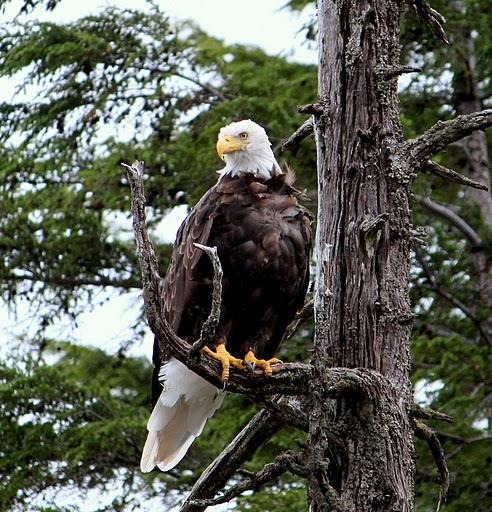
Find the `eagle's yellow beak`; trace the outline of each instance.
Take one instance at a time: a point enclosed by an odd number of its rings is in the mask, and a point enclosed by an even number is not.
[[[217,144],[217,152],[220,158],[224,160],[223,155],[229,153],[242,149],[246,146],[247,143],[235,138],[231,136],[226,135],[218,139]]]

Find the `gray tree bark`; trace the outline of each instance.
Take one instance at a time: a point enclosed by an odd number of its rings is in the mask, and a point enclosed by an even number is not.
[[[453,88],[454,94],[453,101],[457,114],[465,114],[481,111],[483,108],[477,76],[475,48],[472,32],[472,28],[462,25],[460,33],[456,34],[457,40],[452,51],[456,52],[453,68]],[[475,203],[479,208],[481,221],[487,229],[492,230],[492,201],[489,159],[486,137],[484,131],[476,131],[460,141],[464,154],[463,170],[467,176],[485,186],[488,190],[465,189],[464,193],[471,203]],[[480,286],[479,293],[485,305],[492,309],[492,262],[484,247],[476,247],[473,252],[472,257]],[[451,3],[453,8],[464,14],[465,6],[461,0],[455,0]],[[492,335],[492,314],[487,323],[487,328]]]
[[[315,117],[315,133],[317,145],[319,201],[316,256],[318,264],[315,304],[315,335],[309,440],[311,450],[310,471],[310,506],[312,511],[344,510],[359,511],[409,511],[413,509],[413,432],[410,416],[412,390],[409,378],[409,340],[412,317],[408,296],[410,236],[409,178],[393,157],[401,141],[396,71],[399,67],[399,32],[400,2],[392,0],[319,0],[319,113]],[[348,392],[334,403],[327,400],[330,391],[325,369],[333,366],[370,369],[364,393]]]

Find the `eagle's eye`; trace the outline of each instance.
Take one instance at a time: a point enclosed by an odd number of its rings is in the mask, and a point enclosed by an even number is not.
[[[248,134],[245,132],[243,132],[239,134],[239,137],[243,140],[247,139],[248,138]]]

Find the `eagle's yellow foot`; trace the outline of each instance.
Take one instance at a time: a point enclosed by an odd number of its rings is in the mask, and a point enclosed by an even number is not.
[[[203,348],[203,352],[209,356],[217,360],[221,363],[222,369],[222,373],[221,378],[222,382],[226,383],[229,378],[229,370],[230,366],[240,369],[244,369],[243,361],[229,354],[225,347],[224,343],[219,343],[216,348],[216,352],[213,352],[210,348],[206,346]]]
[[[268,360],[261,359],[257,359],[251,350],[244,356],[244,362],[246,366],[250,368],[253,373],[256,366],[262,369],[266,377],[270,377],[272,374],[272,369],[271,365],[275,364],[282,363],[282,361],[276,358],[272,358]]]

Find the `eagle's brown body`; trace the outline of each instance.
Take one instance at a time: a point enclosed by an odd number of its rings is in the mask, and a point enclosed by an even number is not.
[[[225,340],[227,351],[241,359],[251,348],[258,358],[273,358],[287,326],[303,303],[309,280],[309,258],[311,247],[311,214],[298,203],[299,192],[288,183],[287,175],[276,176],[265,182],[257,181],[251,173],[233,177],[225,176],[203,196],[179,229],[164,286],[164,300],[165,314],[172,328],[179,336],[192,342],[199,337],[203,323],[210,312],[211,304],[213,269],[208,258],[194,243],[217,247],[224,274],[221,315],[216,338]],[[153,404],[157,401],[162,388],[157,376],[162,363],[157,344],[154,348],[155,371],[153,385]]]
[[[164,314],[176,334],[191,343],[198,339],[211,308],[213,269],[208,257],[195,244],[216,247],[223,269],[221,314],[214,341],[203,352],[221,363],[223,383],[228,380],[230,365],[245,371],[256,367],[261,369],[266,377],[272,374],[272,366],[279,361],[273,357],[289,323],[303,303],[309,280],[309,258],[311,247],[311,214],[297,202],[301,192],[293,188],[288,175],[279,168],[264,128],[250,120],[242,120],[223,127],[218,133],[217,152],[225,164],[218,183],[208,190],[183,223],[178,232],[163,289]],[[161,352],[155,341],[153,359],[155,367],[152,386],[153,410],[147,425],[148,434],[142,455],[140,467],[143,472],[150,472],[156,465],[163,471],[168,471],[180,462],[196,437],[200,435],[207,421],[221,405],[225,393],[190,370],[178,360]]]

